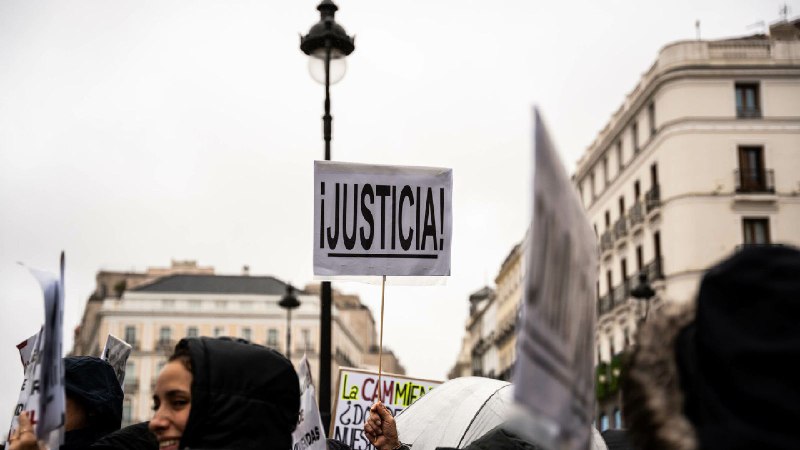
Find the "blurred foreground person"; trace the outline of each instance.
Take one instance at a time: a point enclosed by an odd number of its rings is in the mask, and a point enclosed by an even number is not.
[[[300,396],[298,377],[290,361],[276,351],[241,340],[202,337],[182,339],[176,346],[175,351],[158,376],[154,397],[154,415],[148,427],[156,436],[161,450],[196,449],[234,449],[238,450],[291,449],[292,433],[298,421]]]
[[[638,449],[800,449],[800,384],[795,370],[788,369],[800,359],[800,250],[783,246],[764,246],[744,249],[709,270],[703,278],[696,303],[680,307],[665,308],[662,314],[654,316],[641,330],[622,380],[623,410],[630,435]]]
[[[66,404],[65,421],[65,437],[64,444],[60,446],[60,450],[74,450],[87,448],[102,437],[119,429],[121,424],[123,393],[113,368],[105,361],[95,357],[85,356],[72,356],[64,358]],[[24,412],[20,414],[18,432],[9,439],[9,450],[30,450],[39,448],[28,413]]]

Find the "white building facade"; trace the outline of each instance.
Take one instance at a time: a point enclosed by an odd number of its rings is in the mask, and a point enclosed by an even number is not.
[[[744,245],[781,243],[800,246],[800,43],[796,21],[772,25],[771,35],[712,41],[686,41],[669,44],[660,51],[657,59],[583,156],[573,177],[599,240],[597,355],[600,405],[597,413],[600,428],[621,426],[618,394],[619,355],[631,344],[644,305],[629,296],[639,273],[645,273],[656,293],[650,304],[651,310],[666,302],[688,302],[694,298],[703,271]]]

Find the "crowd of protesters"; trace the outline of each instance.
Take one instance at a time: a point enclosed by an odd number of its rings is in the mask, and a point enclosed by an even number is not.
[[[792,362],[800,359],[800,251],[791,247],[771,246],[741,250],[711,269],[704,275],[695,303],[664,308],[641,327],[635,347],[623,373],[623,411],[629,430],[603,433],[607,449],[800,449],[800,388]],[[66,405],[64,449],[142,450],[223,449],[240,450],[292,449],[292,433],[298,421],[300,391],[298,377],[290,361],[278,352],[240,339],[199,337],[181,339],[157,378],[151,421],[121,428],[123,392],[110,364],[98,358],[82,356],[64,358]],[[377,401],[364,424],[364,433],[377,450],[409,450],[390,411]],[[470,449],[541,449],[500,425],[466,447]],[[7,450],[39,450],[45,446],[37,440],[26,412],[19,414],[19,426],[7,443]],[[328,439],[329,449],[349,449],[346,444]]]

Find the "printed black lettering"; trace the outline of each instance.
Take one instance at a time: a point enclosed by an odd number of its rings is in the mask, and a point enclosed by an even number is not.
[[[391,207],[392,207],[391,235],[391,249],[393,250],[397,247],[395,246],[396,238],[395,240],[396,231],[396,199],[396,186],[392,186],[392,193],[391,197],[392,201]]]
[[[402,188],[399,201],[398,224],[401,246],[403,250],[409,250],[414,235],[414,231],[412,227],[409,227],[409,231],[408,235],[404,235],[402,227],[403,225],[403,209],[404,201],[407,197],[409,200],[409,205],[414,206],[413,190],[407,185]]]
[[[425,251],[425,244],[429,236],[433,238],[433,244],[434,250],[438,250],[436,232],[434,204],[432,194],[432,189],[428,187],[427,191],[423,232],[421,249]]]
[[[420,193],[420,188],[421,187],[417,186],[416,191],[416,216],[415,229],[417,230],[416,237],[416,244],[415,249],[420,250],[420,232],[419,234],[420,226],[420,208],[421,204]]]
[[[328,245],[330,249],[335,249],[338,242],[339,234],[339,217],[340,195],[340,188],[339,183],[335,183],[335,198],[334,221],[334,233],[335,234],[331,235],[331,227],[327,227],[327,231]]]
[[[320,186],[321,195],[320,218],[320,225],[319,236],[320,248],[325,248],[325,236],[324,231],[325,227],[324,222],[325,224],[325,204],[324,200],[325,192],[325,183],[321,181],[321,188]]]
[[[348,197],[347,192],[348,184],[344,183],[344,198],[342,216],[342,229],[344,244],[346,249],[350,250],[354,248],[357,236],[356,229],[358,213],[358,208],[357,204],[358,200],[358,184],[355,184],[353,190],[353,214],[352,233],[348,237],[347,216]]]
[[[381,231],[380,235],[381,245],[380,249],[385,249],[385,230],[386,226],[385,201],[386,197],[390,194],[390,185],[376,185],[376,196],[380,197],[380,203]]]
[[[374,193],[371,184],[365,184],[361,193],[361,212],[365,222],[369,225],[369,237],[366,237],[364,231],[365,227],[360,227],[360,233],[361,245],[364,250],[370,250],[374,236],[374,219],[371,211],[367,206],[366,197],[369,197],[369,202],[374,205]]]

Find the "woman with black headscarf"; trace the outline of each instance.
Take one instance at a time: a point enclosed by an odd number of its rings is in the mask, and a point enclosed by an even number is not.
[[[202,337],[182,339],[176,346],[175,351],[159,375],[154,394],[154,415],[149,424],[150,430],[156,435],[161,450],[196,449],[235,449],[239,450],[290,449],[292,444],[292,432],[296,426],[299,413],[299,381],[291,362],[276,351],[241,340]]]

